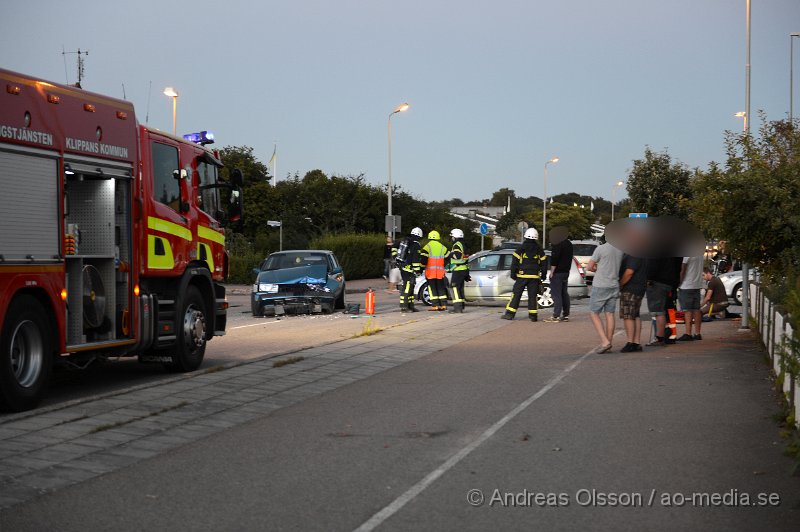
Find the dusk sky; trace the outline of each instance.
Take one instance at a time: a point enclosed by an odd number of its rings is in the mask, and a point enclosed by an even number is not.
[[[436,0],[393,2],[386,0],[140,1],[32,0],[3,3],[0,21],[0,67],[62,83],[76,81],[76,55],[61,53],[87,49],[83,88],[105,94],[134,102],[138,120],[160,130],[172,130],[172,103],[161,91],[171,85],[178,91],[178,133],[208,129],[215,133],[218,146],[252,146],[258,159],[267,164],[277,141],[277,177],[319,169],[330,175],[361,175],[377,186],[387,179],[387,119],[398,103],[409,102],[410,110],[392,117],[392,180],[405,190],[425,200],[486,198],[503,186],[522,196],[543,195],[543,164],[555,155],[562,161],[548,167],[548,195],[571,192],[610,198],[614,182],[624,178],[648,145],[692,167],[706,168],[710,161],[724,161],[724,131],[742,129],[742,120],[733,116],[745,107],[745,0],[510,0],[474,1]],[[757,130],[759,109],[771,120],[787,118],[789,108],[790,32],[800,32],[800,0],[752,0],[752,127]],[[800,38],[795,38],[795,114],[800,116]]]

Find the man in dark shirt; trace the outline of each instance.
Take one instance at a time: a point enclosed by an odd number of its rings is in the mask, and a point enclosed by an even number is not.
[[[714,314],[715,315],[725,310],[729,305],[728,297],[724,286],[721,280],[713,275],[712,271],[708,268],[704,268],[703,273],[704,280],[707,282],[707,286],[702,306],[700,310],[701,316]]]
[[[570,300],[568,292],[568,278],[572,266],[573,256],[573,246],[569,238],[565,238],[552,246],[552,253],[550,267],[550,288],[554,304],[552,317],[544,320],[546,322],[564,322],[569,321],[570,307]]]
[[[650,315],[656,317],[656,338],[649,345],[663,345],[674,342],[665,340],[665,330],[667,322],[667,311],[670,307],[668,300],[674,296],[680,283],[680,272],[682,264],[682,257],[667,257],[669,258],[647,259],[646,264],[646,274],[647,280],[646,293]]]
[[[640,309],[646,290],[647,277],[644,260],[626,254],[623,259],[620,280],[620,317],[623,321],[628,341],[620,352],[627,352],[642,351],[641,340],[641,326]]]

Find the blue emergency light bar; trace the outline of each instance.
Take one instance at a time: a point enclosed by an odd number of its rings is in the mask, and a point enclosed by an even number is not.
[[[204,131],[183,135],[183,138],[188,141],[202,145],[205,145],[214,143],[214,136],[212,132]]]

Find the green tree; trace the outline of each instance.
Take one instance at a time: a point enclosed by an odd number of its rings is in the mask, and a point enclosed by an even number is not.
[[[548,205],[547,212],[547,221],[548,233],[553,228],[559,226],[566,226],[569,230],[570,238],[575,239],[583,239],[591,237],[590,227],[594,220],[594,216],[588,207],[588,205],[584,208],[554,202]],[[539,221],[532,225],[541,230],[541,226],[543,211],[542,207],[533,211],[531,215],[532,219]]]
[[[494,206],[505,206],[509,203],[509,198],[512,198],[512,202],[515,195],[514,190],[507,188],[501,188],[501,189],[493,193],[492,197],[490,201],[489,205]]]
[[[267,166],[256,159],[253,153],[253,148],[248,146],[226,146],[220,150],[220,157],[225,166],[222,170],[221,174],[224,180],[229,181],[230,173],[232,169],[237,168],[242,171],[244,178],[245,188],[251,185],[267,182],[271,178]]]
[[[633,168],[630,172],[627,182],[627,191],[633,208],[640,212],[646,212],[651,216],[672,215],[684,219],[688,218],[691,193],[689,183],[692,172],[682,163],[672,161],[671,157],[666,151],[659,153],[654,152],[647,146],[643,159],[634,160]]]
[[[739,258],[758,267],[776,281],[795,275],[800,271],[800,159],[800,132],[786,121],[769,122],[765,120],[757,136],[729,132],[726,137],[727,159],[724,167],[712,162],[707,172],[697,172],[693,180],[692,220],[708,235],[726,240],[730,251]]]

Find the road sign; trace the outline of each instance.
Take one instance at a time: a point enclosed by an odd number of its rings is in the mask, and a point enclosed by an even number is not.
[[[481,223],[480,226],[480,231],[481,235],[485,236],[488,235],[489,231],[489,227],[487,223]]]
[[[401,231],[401,215],[385,215],[385,232],[394,235]]]
[[[268,220],[267,224],[271,227],[281,227],[282,223],[282,221],[280,221]]]
[[[629,213],[628,217],[631,218],[648,218],[648,213]]]

